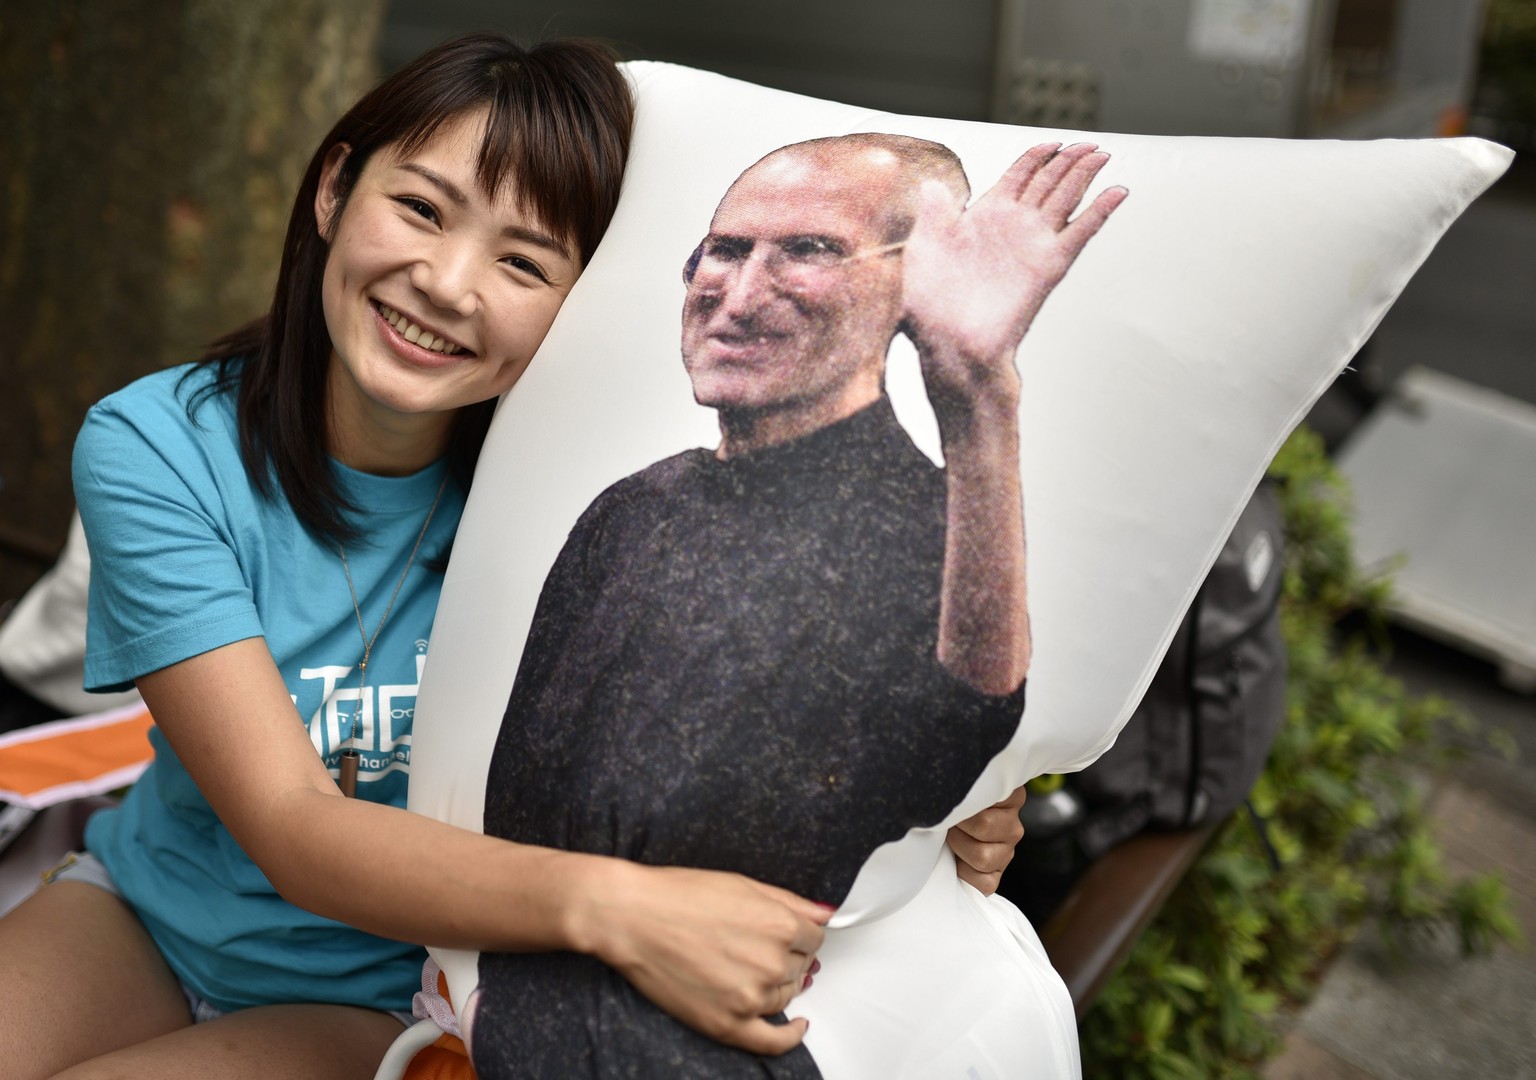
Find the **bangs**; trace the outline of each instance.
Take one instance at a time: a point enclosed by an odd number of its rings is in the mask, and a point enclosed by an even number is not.
[[[488,109],[476,160],[476,179],[483,193],[494,199],[511,190],[521,210],[570,247],[585,266],[595,250],[616,205],[629,141],[632,111],[629,89],[607,49],[587,41],[554,41],[515,56],[481,57],[473,80],[458,82],[449,94],[421,79],[424,94],[396,115],[397,135],[392,140],[405,155],[419,150],[443,124],[469,111]]]
[[[519,208],[587,264],[617,204],[633,124],[633,99],[614,52],[602,43],[580,40],[548,41],[527,50],[502,32],[481,32],[442,43],[386,77],[347,111],[316,148],[294,199],[269,315],[216,342],[204,360],[221,365],[220,378],[238,381],[241,455],[254,486],[265,497],[281,492],[301,521],[318,535],[349,542],[356,537],[349,516],[355,508],[336,485],[328,454],[330,337],[321,300],[332,225],[372,155],[391,147],[408,156],[420,151],[445,123],[483,109],[487,118],[475,160],[476,183],[489,195],[515,191]],[[448,453],[455,478],[467,489],[495,403],[484,402],[458,410]],[[332,221],[317,221],[316,206],[327,165],[338,148],[346,149],[331,183]]]

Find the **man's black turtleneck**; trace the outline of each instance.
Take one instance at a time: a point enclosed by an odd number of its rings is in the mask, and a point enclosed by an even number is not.
[[[936,655],[945,535],[945,478],[910,441],[884,398],[855,415],[793,442],[722,460],[706,449],[685,452],[624,479],[599,496],[577,523],[545,582],[491,764],[486,795],[485,831],[515,841],[670,865],[737,871],[823,902],[838,904],[875,847],[944,818],[1016,730],[1024,696],[987,697],[946,673]],[[519,1008],[494,1025],[507,1053],[525,1056],[575,1033],[536,1035],[527,1025],[603,1024],[598,998],[632,998],[621,1011],[656,1014],[643,1024],[633,1015],[613,1037],[615,1062],[649,1054],[634,1038],[672,1062],[683,1045],[712,1063],[699,1076],[732,1076],[728,1061],[760,1062],[682,1029],[597,963],[568,955],[504,957],[482,956],[482,1010],[542,998],[543,1023]],[[817,1075],[803,1050],[775,1060],[776,1076]],[[602,994],[572,986],[580,967]],[[802,1056],[811,1072],[793,1072]],[[567,1003],[552,1010],[551,993]]]

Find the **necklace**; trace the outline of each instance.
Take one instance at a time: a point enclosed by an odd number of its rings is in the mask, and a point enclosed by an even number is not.
[[[448,476],[446,471],[384,612],[370,637],[366,632],[359,601],[343,545],[338,541],[336,545],[344,570],[362,644],[362,652],[359,664],[359,693],[357,706],[352,715],[347,737],[340,755],[340,773],[337,784],[345,797],[355,797],[360,758],[356,745],[359,723],[363,711],[367,687],[367,667],[373,647],[384,627],[422,544],[447,484]]]

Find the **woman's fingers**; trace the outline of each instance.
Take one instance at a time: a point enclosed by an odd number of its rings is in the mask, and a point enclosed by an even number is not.
[[[760,1049],[754,1049],[758,1053],[778,1055],[788,1051],[803,1040],[809,1022],[803,1018],[792,1020],[781,1024],[766,1018],[783,1013],[794,999],[812,984],[814,973],[820,969],[820,962],[808,957],[809,965],[801,969],[794,978],[776,987],[763,1009],[763,1017],[750,1020],[743,1025],[742,1032],[747,1039],[762,1040]]]
[[[957,858],[957,876],[989,895],[997,890],[1002,873],[1011,862],[1018,842],[1023,838],[1024,830],[1018,812],[1026,797],[1026,788],[1021,786],[1002,801],[957,824],[947,833],[947,844]]]
[[[832,910],[787,891],[734,874],[676,868],[634,868],[637,878],[618,917],[607,921],[607,928],[618,932],[595,951],[650,1000],[685,1024],[720,1041],[762,1053],[781,1053],[799,1042],[804,1026],[786,1030],[761,1019],[779,1013],[803,989]]]
[[[781,1025],[759,1018],[743,1024],[738,1038],[724,1040],[752,1052],[764,1055],[777,1056],[787,1052],[800,1044],[804,1038],[810,1022],[804,1018],[793,1019]]]
[[[832,905],[811,901],[785,889],[748,878],[742,878],[746,883],[787,908],[810,925],[799,927],[795,947],[796,952],[814,953],[819,949],[824,938],[824,927],[836,910]]]
[[[774,988],[763,1010],[762,1016],[775,1016],[783,1012],[798,994],[802,992],[808,975],[801,968],[792,979],[780,984]]]
[[[956,875],[986,895],[994,894],[999,887],[1002,873],[1011,861],[1014,853],[1014,846],[1010,844],[988,843],[977,841],[956,826],[949,831],[947,843],[956,858]]]

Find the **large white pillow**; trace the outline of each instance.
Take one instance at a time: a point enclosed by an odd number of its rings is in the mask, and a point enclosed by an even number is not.
[[[683,266],[727,187],[754,161],[783,144],[858,131],[901,133],[942,142],[960,154],[975,192],[985,192],[1015,158],[1036,142],[1092,140],[1113,156],[1092,189],[1123,185],[1131,193],[1045,305],[1017,354],[1024,390],[1020,419],[1034,649],[1024,723],[947,818],[872,853],[835,920],[816,987],[790,1010],[814,1018],[808,1044],[825,1076],[1071,1075],[1076,1048],[1060,1046],[1061,999],[1028,926],[1002,901],[984,901],[956,882],[942,853],[944,830],[1037,774],[1080,769],[1109,746],[1148,683],[1179,619],[1274,450],[1365,339],[1455,215],[1506,168],[1509,152],[1476,139],[1358,143],[1176,138],[1051,131],[885,114],[787,94],[668,64],[635,63],[639,121],[623,199],[610,230],[529,371],[500,407],[457,538],[416,713],[410,807],[473,830],[482,828],[486,771],[536,601],[552,563],[579,515],[609,484],[669,455],[718,441],[714,413],[695,404],[678,353]],[[899,417],[922,449],[937,458],[938,438],[910,345],[898,338],[887,381]],[[461,1004],[477,982],[475,955],[434,949]]]

